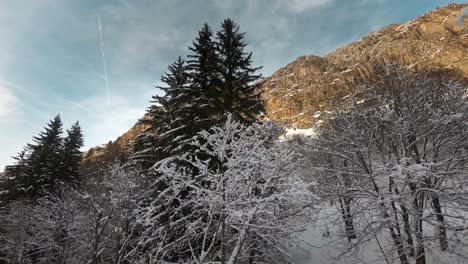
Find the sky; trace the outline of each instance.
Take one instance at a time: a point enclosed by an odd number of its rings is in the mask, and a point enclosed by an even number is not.
[[[82,150],[114,140],[126,131],[143,115],[152,95],[159,93],[155,87],[167,66],[179,56],[183,56],[202,25],[206,22],[216,31],[224,18],[232,18],[238,22],[242,31],[246,32],[247,50],[253,52],[254,66],[263,66],[262,73],[267,76],[302,55],[324,55],[345,44],[358,40],[369,32],[377,30],[389,24],[404,22],[451,2],[460,3],[465,1],[397,0],[152,0],[0,0],[0,172],[6,164],[12,164],[11,157],[21,150],[55,115],[60,114],[66,130],[73,123],[79,120],[85,136],[85,146]],[[107,70],[107,75],[104,68],[103,51]]]

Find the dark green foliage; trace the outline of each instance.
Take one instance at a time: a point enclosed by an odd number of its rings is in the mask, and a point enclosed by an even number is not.
[[[15,158],[16,162],[13,166],[8,166],[5,172],[7,180],[2,183],[2,189],[9,200],[13,200],[23,197],[33,199],[54,192],[60,188],[60,185],[66,184],[72,186],[76,186],[79,181],[79,174],[78,170],[82,157],[80,149],[83,145],[83,136],[78,122],[73,125],[67,132],[67,136],[64,140],[62,136],[62,122],[59,114],[47,124],[43,131],[33,138],[33,143],[28,144]]]
[[[191,139],[198,132],[222,123],[227,113],[232,113],[234,117],[244,123],[253,123],[264,109],[254,82],[259,80],[261,75],[255,73],[261,68],[255,68],[251,66],[252,53],[248,53],[244,51],[246,44],[244,40],[245,34],[240,32],[238,24],[227,18],[221,25],[221,30],[214,36],[208,24],[204,24],[189,49],[190,53],[185,61],[180,57],[171,65],[161,79],[167,86],[159,87],[165,94],[161,96],[153,96],[152,104],[147,111],[147,116],[142,122],[149,125],[148,131],[137,138],[134,144],[133,160],[138,162],[143,168],[149,168],[157,162],[166,158],[196,151],[196,147],[190,144]]]
[[[197,108],[198,115],[196,124],[199,130],[204,129],[209,129],[211,125],[219,122],[223,115],[217,111],[222,104],[219,95],[219,87],[220,81],[218,67],[218,56],[216,52],[216,44],[213,39],[213,34],[210,27],[205,23],[199,32],[197,38],[193,41],[192,45],[189,49],[191,53],[188,56],[188,64],[189,74],[191,78],[191,85],[197,93],[194,97],[194,103]]]
[[[60,180],[73,186],[77,186],[79,182],[79,169],[81,162],[82,158],[82,154],[80,148],[84,146],[84,141],[81,129],[77,121],[67,132],[67,137],[63,141],[63,148],[61,152],[61,157],[62,161],[60,171],[61,175],[58,175]]]
[[[252,60],[252,53],[247,53],[243,50],[247,45],[244,40],[245,34],[239,31],[239,25],[230,19],[225,19],[221,26],[221,30],[217,32],[216,44],[216,48],[218,56],[218,68],[221,78],[220,93],[222,96],[224,108],[222,110],[226,113],[232,113],[234,117],[245,123],[251,123],[255,121],[257,115],[264,111],[264,107],[260,100],[260,95],[254,84],[261,78],[261,75],[255,73],[262,67],[255,68],[251,66]]]
[[[62,143],[62,122],[60,117],[58,114],[54,119],[49,122],[42,132],[40,132],[38,136],[33,137],[33,143],[27,145],[27,151],[29,155],[25,164],[25,173],[17,180],[19,192],[25,194],[28,196],[36,196],[45,193],[53,188],[60,174],[61,163],[62,161],[61,155]]]
[[[188,187],[175,190],[170,189],[172,183],[160,175],[157,168],[169,160],[174,160],[176,164],[183,165],[188,174],[196,174],[198,170],[182,157],[188,155],[197,159],[207,160],[209,155],[200,151],[198,146],[193,144],[193,139],[201,130],[209,131],[211,127],[224,123],[228,112],[243,123],[252,124],[264,108],[254,84],[261,76],[255,73],[259,69],[251,66],[251,54],[244,51],[246,44],[237,24],[228,18],[221,25],[221,29],[215,36],[207,24],[203,25],[189,50],[186,62],[180,57],[168,67],[168,71],[160,79],[166,86],[158,87],[165,93],[161,96],[154,96],[145,118],[141,121],[149,126],[147,132],[139,136],[134,143],[134,152],[131,159],[147,171],[144,174],[150,187],[142,204],[140,213],[145,214],[149,210],[157,228],[167,229],[169,233],[165,234],[163,243],[175,243],[187,230],[185,226],[176,229],[164,228],[181,219],[189,222],[206,221],[206,215],[196,215],[191,212],[196,209],[190,203],[184,205],[192,190]],[[190,256],[190,248],[184,245],[170,253],[169,261],[177,261]],[[211,163],[216,165],[216,157],[211,157]]]
[[[133,159],[140,162],[143,167],[151,166],[157,161],[172,154],[177,148],[180,142],[188,138],[186,137],[176,137],[179,135],[190,135],[196,113],[193,108],[191,101],[194,96],[194,91],[187,86],[188,82],[187,67],[185,62],[180,56],[175,62],[168,67],[168,71],[162,76],[161,80],[167,86],[156,87],[165,92],[163,96],[157,95],[153,96],[152,104],[147,110],[147,115],[150,117],[139,121],[148,125],[150,129],[157,133],[144,133],[137,138],[134,145],[134,152]]]

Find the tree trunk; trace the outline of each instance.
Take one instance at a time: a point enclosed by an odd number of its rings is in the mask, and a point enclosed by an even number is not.
[[[423,215],[424,194],[420,194],[420,195],[415,196],[413,204],[414,205],[415,215],[415,234],[417,242],[416,263],[417,264],[426,264],[424,243],[423,232],[422,220],[421,219]]]
[[[401,237],[397,236],[393,227],[391,226],[390,225],[389,229],[391,236],[396,247],[396,248],[401,264],[409,264],[409,262],[405,252],[404,249],[403,245],[401,241]]]
[[[407,250],[409,255],[413,257],[414,255],[414,246],[413,237],[409,221],[409,212],[406,206],[399,199],[399,204],[401,209],[401,213],[403,221],[403,225],[405,233],[407,237],[408,250]],[[394,191],[399,197],[400,193],[398,189],[394,184],[393,178],[390,178],[390,191]],[[393,209],[396,214],[397,211],[396,206],[394,201],[392,201],[391,204]]]
[[[92,264],[98,264],[99,256],[99,252],[100,236],[99,229],[101,228],[100,225],[100,221],[102,217],[102,213],[100,212],[99,212],[96,219],[95,224],[94,237],[94,241],[92,257]]]
[[[344,199],[340,199],[340,204],[341,208],[342,216],[345,226],[345,230],[348,241],[350,241],[357,238],[354,227],[354,224],[351,212],[350,203],[351,205],[351,198],[342,198]]]
[[[424,243],[422,231],[422,221],[420,220],[419,219],[416,223],[416,229],[417,229],[416,233],[417,245],[416,264],[426,264],[425,253]]]
[[[226,262],[226,258],[225,231],[226,231],[225,228],[226,221],[225,212],[226,194],[225,187],[225,180],[223,177],[223,181],[222,192],[223,192],[222,196],[223,202],[221,220],[221,264],[225,264]]]
[[[438,223],[439,224],[437,228],[438,231],[437,234],[439,240],[440,248],[443,251],[447,250],[448,246],[448,242],[447,238],[445,222],[440,203],[440,198],[436,196],[432,199],[432,202]]]
[[[413,238],[410,226],[409,220],[409,216],[407,208],[400,203],[400,206],[402,210],[403,226],[407,237],[408,251],[410,256],[414,256],[414,245]]]
[[[406,251],[402,242],[401,233],[398,223],[397,221],[395,227],[396,229],[397,227],[398,235],[395,233],[394,226],[390,224],[388,227],[391,236],[393,241],[393,243],[396,247],[396,250],[401,263],[402,264],[409,264]],[[386,209],[384,205],[383,197],[382,196],[380,197],[381,203],[380,207],[381,206],[384,219],[390,219],[390,214]],[[376,193],[380,193],[378,186],[376,185],[374,181],[373,180],[373,185],[376,192]],[[390,188],[392,185],[393,181],[390,177]],[[393,204],[393,210],[395,210],[394,203]],[[390,190],[392,190],[391,187]]]

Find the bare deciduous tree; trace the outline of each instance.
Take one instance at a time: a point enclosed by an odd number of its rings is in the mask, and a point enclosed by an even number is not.
[[[186,244],[190,251],[191,262],[200,263],[207,263],[211,261],[232,264],[242,259],[247,260],[251,263],[263,261],[277,263],[288,260],[287,243],[296,243],[296,233],[303,227],[301,217],[307,216],[313,200],[313,196],[295,169],[300,161],[298,156],[277,142],[281,129],[272,123],[258,124],[247,128],[229,117],[225,125],[200,133],[193,143],[211,159],[203,160],[187,155],[179,159],[177,163],[169,160],[157,167],[168,187],[164,192],[165,197],[178,201],[179,205],[175,210],[191,209],[192,213],[171,223],[167,227],[150,226],[152,237],[159,236],[153,232],[159,231],[162,239],[165,231],[180,227],[185,232],[177,237],[177,245]],[[145,223],[155,223],[155,211],[149,210],[144,216]],[[175,247],[170,244],[161,244],[159,257],[164,257],[164,247]],[[180,161],[191,166],[182,166]],[[160,263],[161,259],[150,263]]]
[[[382,70],[382,79],[365,90],[365,107],[355,106],[344,111],[331,114],[318,133],[318,138],[308,146],[315,178],[318,183],[317,191],[326,200],[332,201],[338,205],[337,211],[345,227],[343,234],[347,240],[345,253],[351,253],[369,241],[375,240],[383,234],[389,242],[379,246],[384,259],[391,263],[395,255],[402,264],[414,261],[418,264],[424,264],[430,251],[434,258],[446,251],[451,254],[467,257],[466,252],[459,247],[466,242],[461,239],[466,210],[465,191],[466,185],[468,137],[466,87],[449,79],[451,75],[446,72],[409,72],[403,69],[389,67]],[[434,242],[438,242],[438,247],[433,246]]]

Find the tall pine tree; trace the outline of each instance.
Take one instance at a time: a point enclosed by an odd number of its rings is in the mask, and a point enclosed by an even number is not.
[[[230,19],[225,19],[221,25],[221,30],[217,32],[216,41],[216,47],[218,58],[218,65],[217,69],[221,77],[220,89],[223,108],[218,110],[233,114],[235,118],[244,123],[252,123],[257,119],[257,115],[264,111],[264,108],[260,98],[260,93],[254,84],[262,77],[257,72],[261,67],[252,67],[252,54],[245,51],[246,44],[244,40],[245,33],[240,32],[238,24]]]
[[[147,118],[141,121],[149,125],[148,133],[144,133],[138,137],[134,144],[134,151],[133,160],[137,161],[145,167],[150,167],[156,162],[165,158],[193,151],[193,147],[190,143],[191,138],[198,132],[223,123],[225,114],[230,113],[244,123],[251,123],[255,121],[259,113],[264,110],[259,93],[254,84],[262,77],[257,72],[260,68],[251,67],[252,54],[244,51],[246,44],[244,40],[245,34],[240,32],[238,24],[227,18],[221,25],[221,29],[216,35],[215,40],[212,31],[208,24],[204,24],[189,49],[190,53],[186,62],[180,57],[171,65],[161,79],[167,86],[159,87],[165,94],[161,96],[153,96],[152,104],[147,111]]]
[[[193,97],[192,91],[189,89],[188,82],[187,66],[185,61],[180,56],[175,62],[168,66],[168,71],[161,77],[161,81],[167,86],[157,86],[164,94],[161,96],[157,95],[153,96],[152,104],[148,107],[146,117],[139,122],[149,126],[146,132],[138,136],[134,143],[133,149],[134,153],[132,159],[145,168],[152,166],[155,162],[169,156],[175,152],[179,142],[187,138],[179,135],[189,135],[192,128],[194,113],[191,109],[191,101]]]
[[[59,178],[55,180],[61,182],[68,184],[72,186],[77,186],[80,180],[79,169],[82,159],[82,154],[80,148],[84,146],[84,141],[81,129],[79,122],[76,122],[71,128],[67,130],[67,137],[63,141],[63,147],[61,151],[61,157],[62,159]]]
[[[19,197],[34,198],[50,193],[59,191],[59,185],[65,184],[72,187],[76,187],[79,182],[79,167],[81,163],[82,157],[80,150],[84,143],[82,132],[78,122],[75,123],[67,132],[67,136],[64,140],[62,136],[62,122],[59,114],[47,124],[43,131],[33,138],[33,143],[27,144],[25,148],[15,158],[15,164],[7,167],[6,173],[8,180],[5,184],[9,200],[13,200]]]
[[[37,136],[33,137],[33,143],[27,145],[27,150],[30,154],[25,163],[25,172],[18,180],[18,187],[21,192],[28,196],[36,197],[35,196],[44,194],[53,190],[55,183],[61,172],[61,166],[62,160],[61,156],[62,144],[62,122],[59,114],[54,119],[49,122],[42,132]]]
[[[253,123],[263,108],[259,95],[253,84],[261,77],[256,73],[258,69],[251,66],[252,53],[245,53],[244,33],[239,33],[239,26],[230,19],[223,21],[222,28],[214,37],[208,24],[204,24],[190,48],[186,65],[181,58],[171,65],[161,80],[168,86],[160,87],[164,92],[164,96],[154,96],[152,103],[147,112],[150,133],[145,133],[136,140],[134,159],[153,169],[144,174],[149,176],[151,187],[147,192],[140,214],[151,214],[156,220],[152,228],[168,230],[165,242],[174,243],[180,236],[187,232],[186,228],[171,228],[171,223],[182,220],[186,222],[204,221],[208,218],[194,219],[190,213],[193,207],[181,205],[188,199],[192,191],[191,186],[174,190],[170,188],[173,183],[158,172],[158,168],[172,161],[174,166],[180,166],[186,173],[195,175],[200,172],[189,161],[180,157],[188,154],[195,159],[205,160],[220,170],[223,163],[193,144],[193,137],[203,130],[209,131],[210,127],[222,124],[229,112],[242,123]],[[189,255],[190,247],[180,247],[169,255],[176,258],[169,261],[177,261]],[[206,180],[201,178],[199,184],[204,186],[211,184]],[[155,240],[148,245],[152,247],[157,241]],[[147,204],[158,204],[154,206],[143,206]]]
[[[27,159],[28,154],[26,147],[16,155],[12,157],[15,161],[13,165],[5,166],[4,178],[0,180],[0,208],[19,195],[19,192],[17,186],[17,180],[22,178],[25,173],[25,166]]]
[[[191,80],[190,86],[193,92],[193,97],[192,101],[194,105],[192,108],[196,109],[197,115],[195,125],[197,130],[208,129],[214,124],[218,123],[222,116],[217,111],[217,110],[222,102],[219,99],[219,76],[217,68],[218,59],[216,51],[216,44],[214,41],[212,31],[208,24],[205,23],[198,33],[189,50],[191,52],[188,56],[188,67]]]

